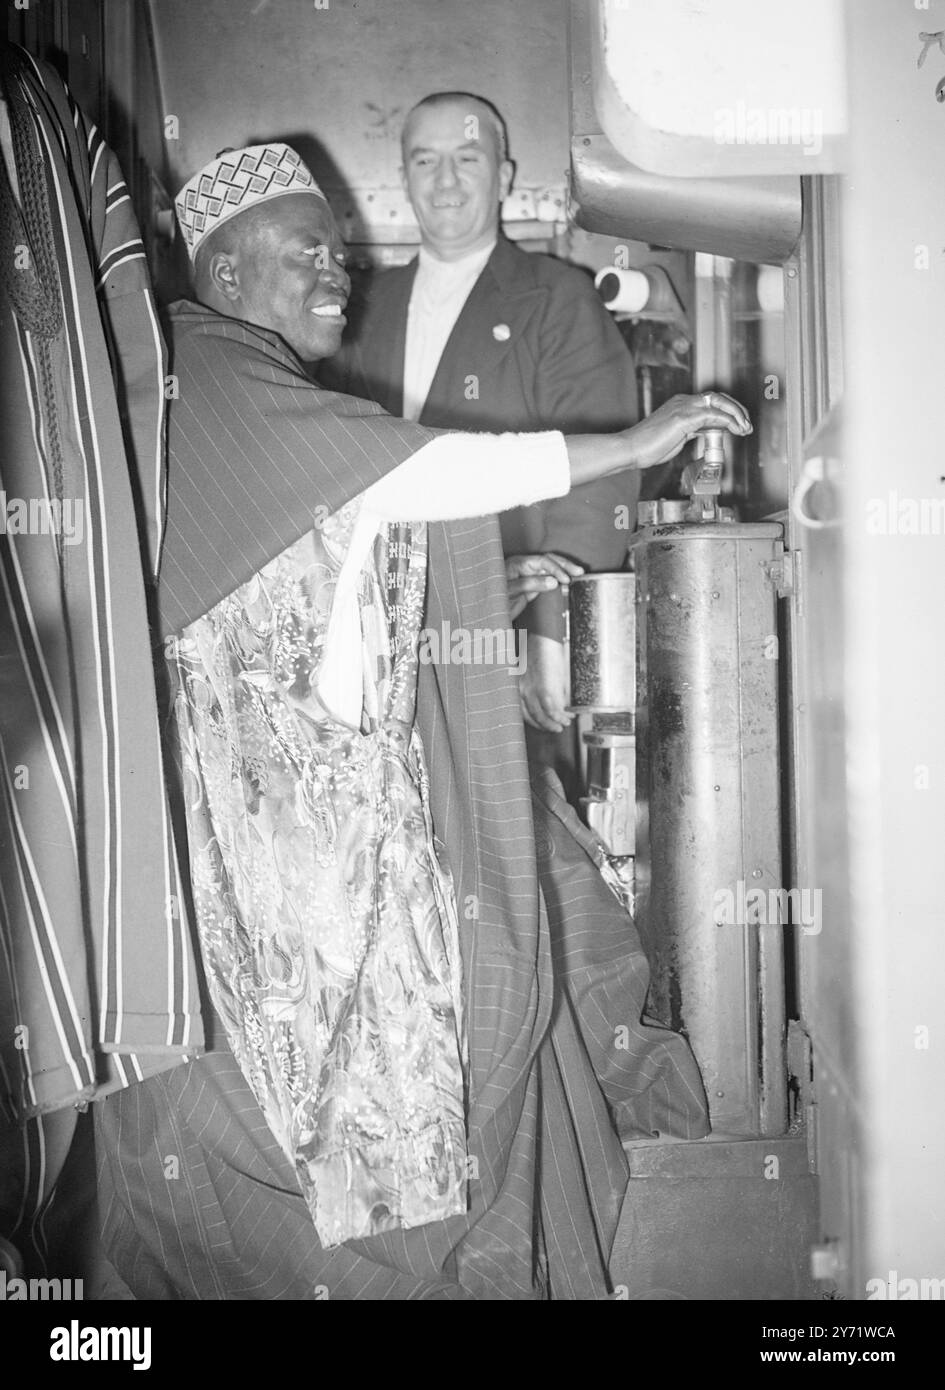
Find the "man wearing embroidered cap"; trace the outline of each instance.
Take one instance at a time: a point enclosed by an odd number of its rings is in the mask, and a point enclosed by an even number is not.
[[[282,143],[244,148],[240,151],[224,151],[187,185],[177,200],[179,222],[190,256],[194,257],[204,237],[218,228],[230,217],[283,193],[310,192],[323,197],[311,174],[295,151]]]
[[[169,421],[169,500],[158,607],[173,666],[194,905],[220,1049],[99,1108],[106,1246],[138,1297],[330,1298],[587,1298],[607,1293],[600,1230],[613,1230],[627,1165],[567,1018],[555,1016],[546,904],[539,887],[516,692],[505,667],[419,665],[420,626],[501,627],[508,605],[495,512],[619,470],[659,463],[705,427],[750,428],[739,405],[681,398],[637,429],[604,437],[494,436],[484,465],[480,437],[448,435],[387,416],[374,404],[324,390],[301,366],[336,350],[350,286],[337,227],[310,174],[280,144],[225,152],[186,185],[177,201],[200,302],[172,306],[173,369],[180,383]],[[701,1135],[706,1126],[698,1070],[680,1038],[640,1023],[625,1103],[642,1130]],[[562,811],[543,831],[604,934],[624,932],[618,909]],[[188,1182],[163,1181],[159,1156],[175,1152]],[[491,811],[502,783],[507,814],[499,825]],[[644,967],[633,1006],[639,1016],[647,981]]]
[[[322,360],[338,351],[344,326],[343,297],[330,278],[316,281],[307,294],[312,269],[330,271],[314,262],[325,259],[326,233],[331,217],[326,200],[298,154],[285,144],[270,144],[223,152],[183,188],[176,201],[178,217],[195,271],[195,287],[202,302],[209,303],[208,296],[232,304],[234,261],[240,262],[240,318],[274,328],[303,360]]]

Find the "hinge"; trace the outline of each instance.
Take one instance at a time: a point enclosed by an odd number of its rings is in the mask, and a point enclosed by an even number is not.
[[[769,575],[779,598],[792,598],[797,614],[803,613],[803,574],[802,553],[798,550],[784,553],[767,566]]]

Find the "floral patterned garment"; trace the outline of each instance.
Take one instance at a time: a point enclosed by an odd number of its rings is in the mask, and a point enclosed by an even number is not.
[[[458,926],[451,883],[438,859],[430,817],[422,746],[414,726],[418,642],[426,579],[426,527],[385,527],[360,573],[359,594],[365,695],[361,732],[331,718],[315,694],[332,597],[360,505],[355,501],[289,548],[252,580],[187,629],[177,645],[179,688],[176,709],[182,749],[193,885],[203,955],[213,999],[236,1057],[278,1139],[294,1166],[324,1246],[434,1221],[466,1211],[465,1053]]]

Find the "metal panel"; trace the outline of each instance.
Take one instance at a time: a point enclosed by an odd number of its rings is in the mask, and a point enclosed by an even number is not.
[[[67,9],[68,31],[68,81],[71,93],[89,119],[104,128],[106,104],[105,94],[103,0],[68,0]]]
[[[673,177],[729,177],[824,174],[841,168],[845,127],[842,0],[769,0],[761,6],[737,0],[627,0],[597,0],[598,18],[592,32],[596,105],[604,132],[632,164]]]
[[[804,1140],[793,1138],[628,1145],[631,1174],[609,1265],[616,1298],[632,1301],[699,1300],[716,1301],[809,1300],[817,1295],[810,1273],[809,1248],[816,1230],[816,1180],[807,1172]]]
[[[6,29],[8,40],[18,43],[40,59],[56,62],[57,66],[61,67],[66,44],[66,0],[47,0],[43,5],[29,4],[27,0],[22,9],[10,2],[6,7],[7,16]]]
[[[843,588],[844,546],[842,527],[817,521],[838,512],[843,480],[837,475],[811,492],[801,512],[790,511],[788,533],[795,580],[787,611],[785,661],[788,680],[787,734],[792,882],[822,896],[822,932],[798,935],[793,951],[799,1024],[811,1041],[797,1080],[803,1113],[813,1135],[820,1175],[821,1233],[824,1254],[835,1248],[847,1262],[855,1243],[860,1117],[856,1114],[856,1019],[850,984],[854,943],[848,896],[848,846],[844,690],[846,639],[843,605],[837,600]],[[785,276],[788,380],[796,387],[787,393],[788,463],[792,492],[801,487],[806,463],[812,456],[839,459],[841,452],[838,404],[840,388],[840,232],[838,180],[805,180],[805,232]],[[847,1271],[828,1257],[829,1277],[845,1285]],[[801,515],[813,516],[814,526],[803,525]]]
[[[595,0],[571,0],[572,137],[571,146],[572,189],[579,225],[591,231],[629,237],[658,245],[706,251],[742,260],[780,264],[791,252],[801,231],[800,181],[796,176],[729,179],[677,178],[644,172],[629,163],[602,132],[593,101],[593,73],[590,37],[596,13]]]
[[[347,240],[417,240],[413,219],[401,187],[399,136],[405,114],[418,99],[434,90],[472,90],[492,100],[505,117],[518,175],[505,215],[539,224],[550,234],[564,215],[564,183],[568,157],[566,28],[566,0],[480,0],[474,5],[458,0],[341,0],[317,8],[308,0],[257,0],[247,7],[227,0],[157,0],[152,6],[167,114],[179,118],[179,136],[167,146],[176,186],[223,147],[269,138],[286,138],[301,151],[328,194]]]

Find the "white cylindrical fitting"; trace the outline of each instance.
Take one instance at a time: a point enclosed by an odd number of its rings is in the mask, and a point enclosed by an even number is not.
[[[646,307],[650,294],[650,283],[646,274],[642,271],[631,269],[619,269],[612,267],[602,267],[595,276],[595,285],[605,306],[613,312],[630,313],[639,313]]]

